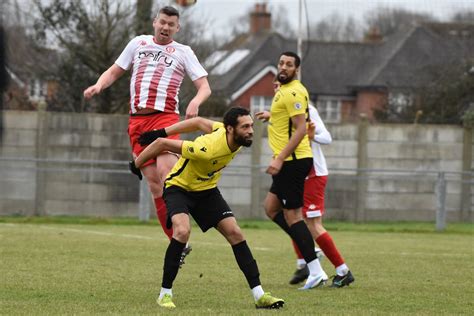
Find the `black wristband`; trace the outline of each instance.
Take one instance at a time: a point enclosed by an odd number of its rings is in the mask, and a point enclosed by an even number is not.
[[[162,129],[155,130],[152,132],[156,132],[156,138],[165,138],[169,135],[166,132],[165,128],[160,128]]]
[[[158,138],[165,138],[168,136],[164,128],[162,128],[157,130],[147,131],[143,133],[139,136],[138,141],[140,145],[145,146],[150,144]]]

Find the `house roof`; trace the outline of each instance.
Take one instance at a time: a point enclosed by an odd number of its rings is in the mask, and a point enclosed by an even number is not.
[[[267,66],[274,66],[280,52],[290,49],[286,39],[277,33],[268,33],[263,32],[255,34],[245,34],[238,37],[218,51],[225,52],[220,60],[208,68],[210,75],[210,82],[213,90],[226,94],[234,92],[258,74]],[[237,50],[248,50],[249,52],[246,56],[225,73],[219,72],[219,67],[223,64],[229,62],[229,59],[233,58],[232,52]]]
[[[354,95],[355,89],[380,87],[391,88],[406,88],[415,87],[431,80],[429,68],[459,62],[474,58],[474,25],[437,23],[427,23],[418,25],[411,25],[378,43],[331,42],[311,41],[303,44],[302,80],[310,94],[327,95]],[[296,40],[283,38],[279,33],[268,33],[246,34],[238,37],[222,48],[221,58],[210,69],[210,80],[214,91],[228,96],[240,89],[263,69],[271,65],[275,66],[281,51],[296,51]],[[216,71],[235,50],[248,50],[247,54],[225,72]]]
[[[368,84],[373,85],[381,85],[391,87],[417,87],[432,79],[430,70],[436,67],[455,63],[459,64],[473,58],[474,58],[474,25],[430,23],[416,26],[411,29],[399,42],[398,46],[375,73],[368,79]]]

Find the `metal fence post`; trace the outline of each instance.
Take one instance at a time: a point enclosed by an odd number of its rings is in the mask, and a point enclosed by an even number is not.
[[[141,182],[140,180],[139,201],[139,220],[145,222],[149,221],[150,217],[151,199],[151,194],[148,188],[148,185],[146,180],[142,180]]]
[[[444,172],[439,172],[437,181],[436,186],[436,197],[437,201],[436,206],[437,204],[436,215],[436,231],[443,231],[446,227],[446,181]]]

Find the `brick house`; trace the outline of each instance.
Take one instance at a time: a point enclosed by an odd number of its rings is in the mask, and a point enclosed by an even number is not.
[[[26,49],[15,55],[11,48],[6,69],[9,80],[9,85],[5,93],[5,102],[4,106],[6,109],[21,110],[35,110],[40,103],[49,101],[56,95],[59,85],[58,81],[51,77],[50,73],[54,72],[53,68],[57,66],[59,59],[59,54],[56,50],[44,48]]]
[[[356,121],[362,113],[370,120],[374,120],[373,111],[389,102],[401,106],[414,101],[416,88],[434,79],[429,70],[435,67],[474,60],[474,24],[425,23],[407,26],[403,31],[384,39],[374,31],[369,34],[364,42],[333,42],[311,41],[303,43],[302,81],[309,91],[311,100],[315,103],[325,121],[335,123]],[[250,31],[235,38],[215,52],[206,60],[205,64],[210,74],[210,82],[214,94],[224,96],[230,105],[239,105],[253,110],[269,108],[273,96],[272,81],[277,71],[276,64],[280,53],[284,51],[296,51],[298,40],[286,38],[271,30],[271,14],[267,12],[265,4],[256,4],[254,11],[250,15]]]

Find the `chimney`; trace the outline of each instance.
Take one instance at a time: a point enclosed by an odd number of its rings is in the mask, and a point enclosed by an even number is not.
[[[381,35],[380,29],[376,26],[372,26],[365,35],[364,38],[364,42],[369,43],[377,43],[382,42],[383,38],[382,33]]]
[[[256,34],[265,31],[271,31],[271,13],[267,12],[267,7],[266,3],[256,3],[254,11],[250,13],[250,34]]]

